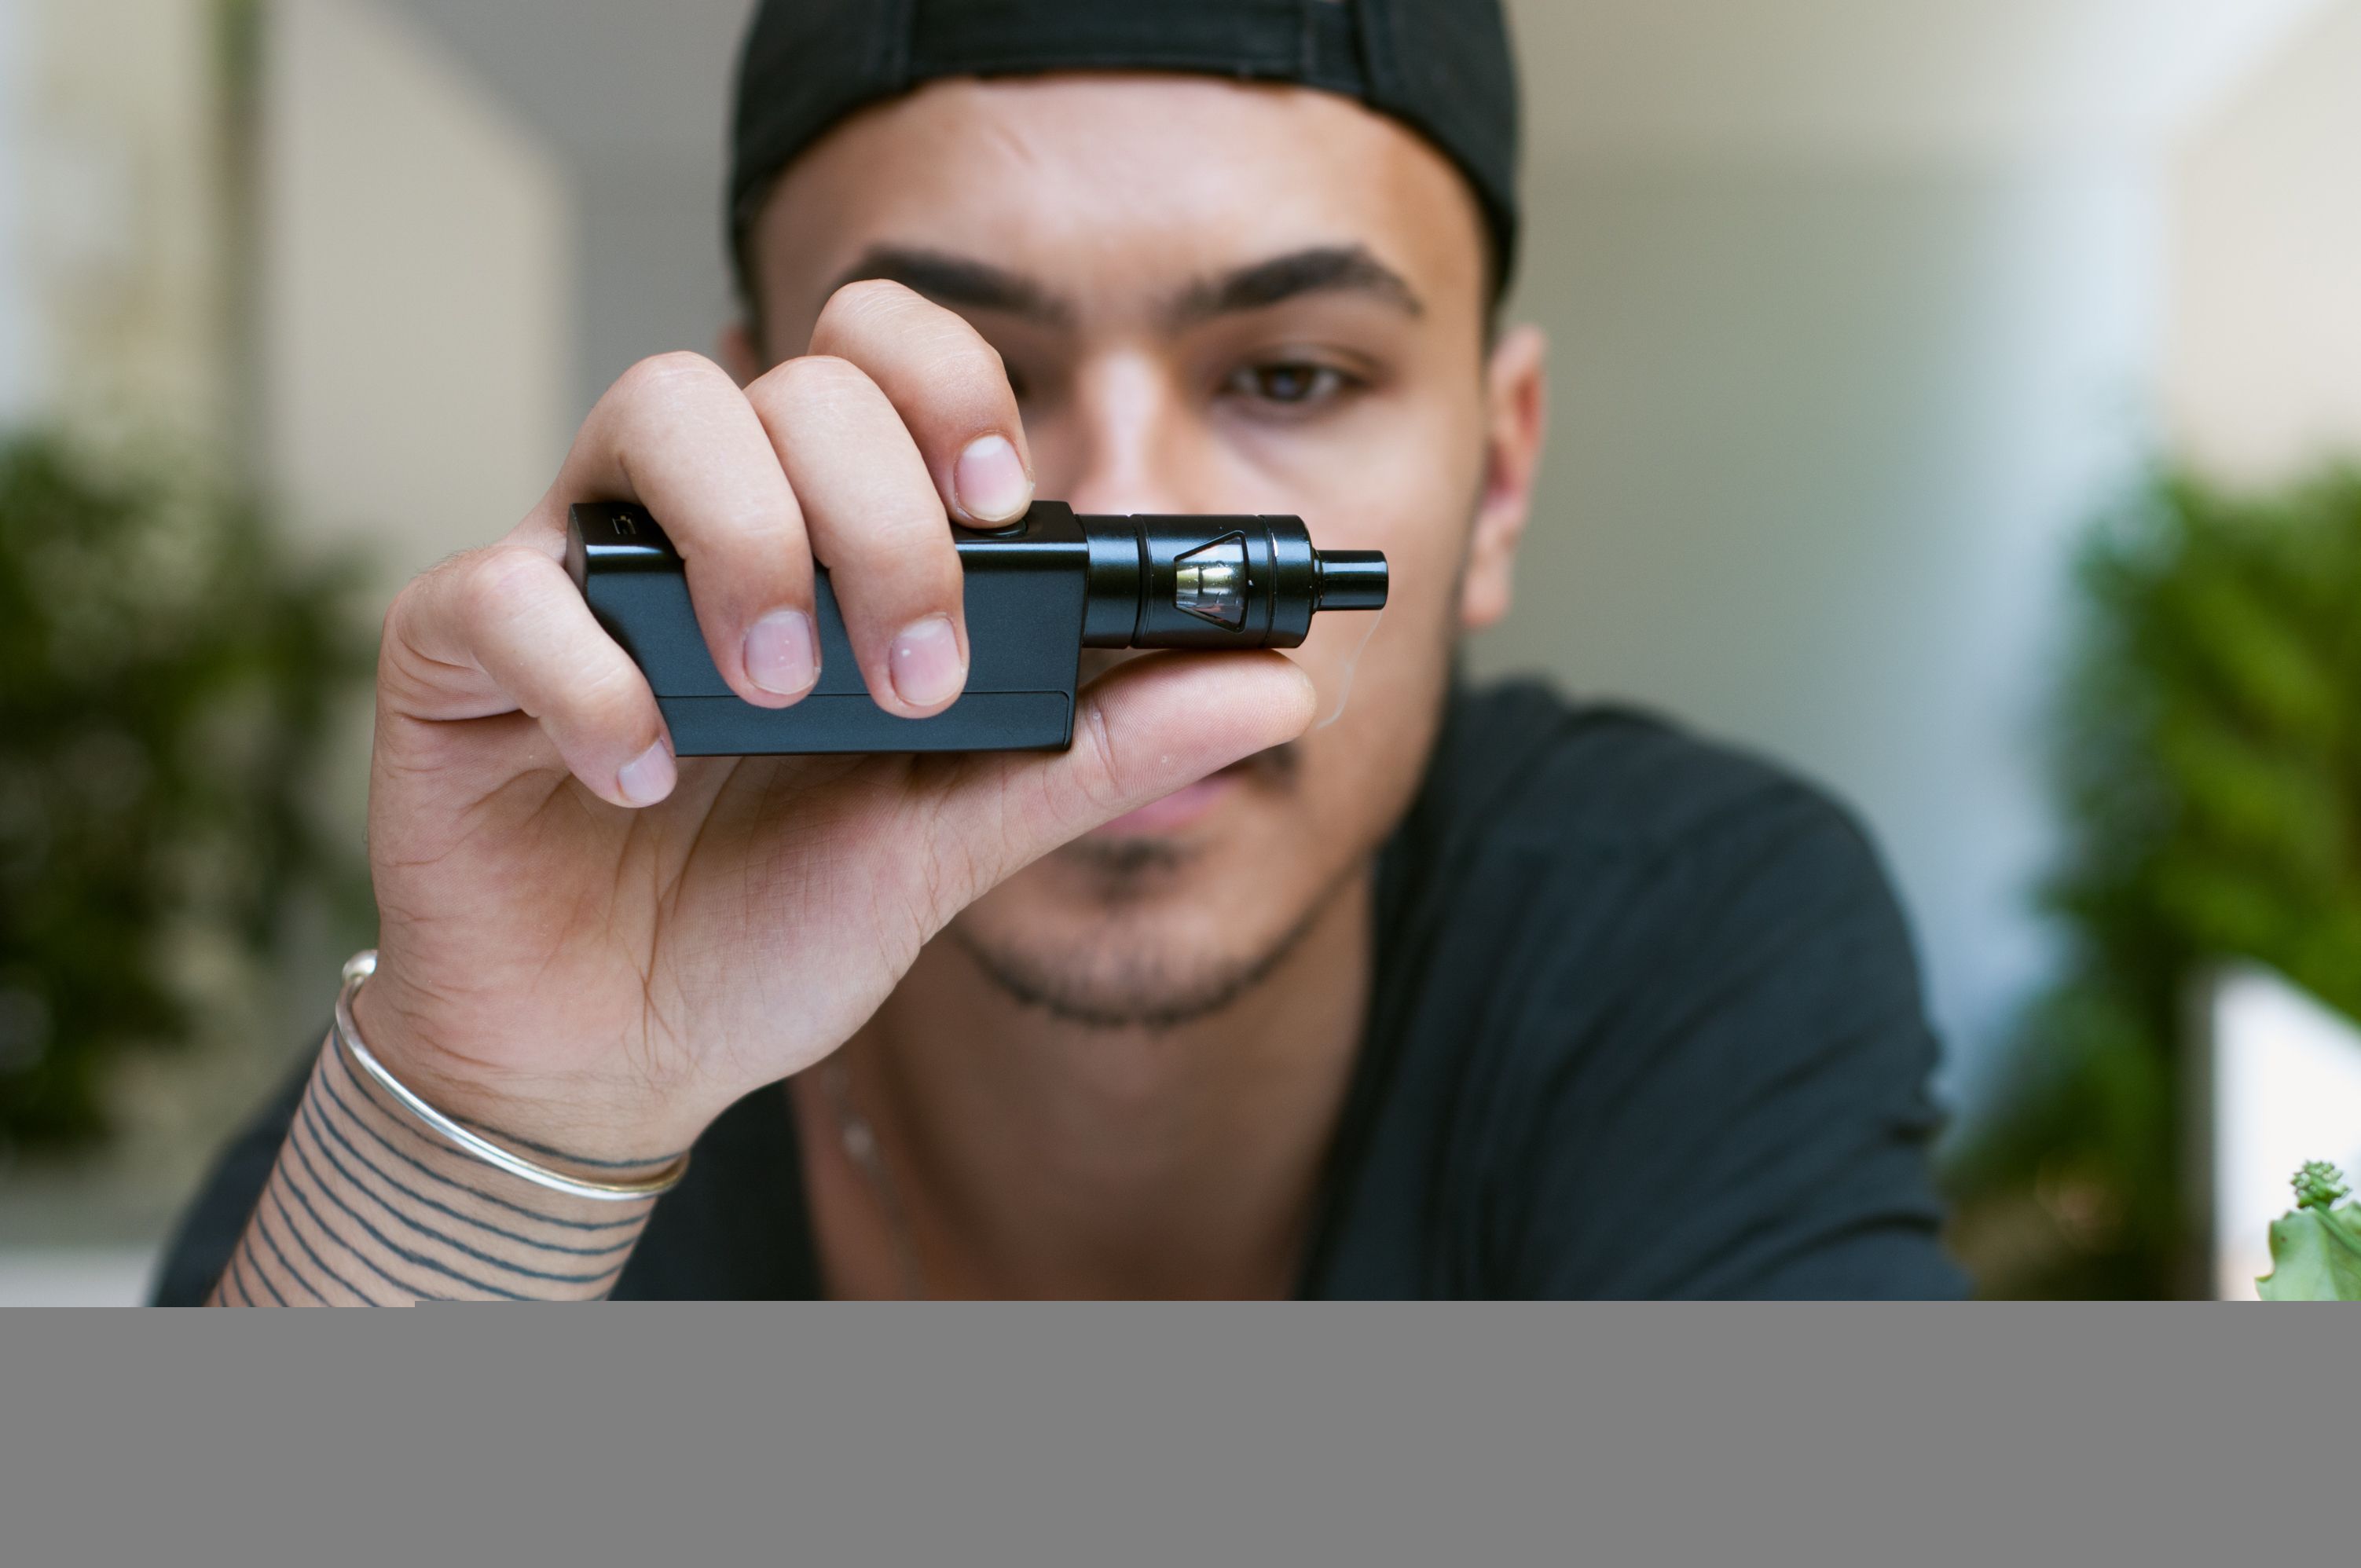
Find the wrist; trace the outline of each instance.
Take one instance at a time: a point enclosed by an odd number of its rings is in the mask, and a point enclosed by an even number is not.
[[[434,1133],[359,1069],[332,1038],[325,1042],[309,1092],[357,1135],[358,1152],[374,1157],[377,1164],[424,1180],[444,1196],[463,1191],[491,1206],[486,1212],[527,1213],[566,1224],[644,1220],[653,1206],[653,1197],[634,1201],[616,1201],[574,1195],[533,1181],[478,1157]],[[598,1179],[620,1174],[610,1168],[582,1166],[579,1173]],[[556,1169],[564,1153],[554,1149],[544,1158]]]
[[[332,1038],[324,1044],[265,1195],[247,1233],[222,1294],[234,1304],[392,1304],[427,1299],[544,1300],[597,1299],[611,1293],[653,1209],[652,1199],[627,1203],[592,1201],[544,1189],[473,1160],[423,1133],[403,1111],[382,1097]]]
[[[587,1067],[561,1071],[534,1070],[505,1060],[497,1042],[457,1041],[416,1004],[401,974],[380,968],[350,993],[350,1019],[356,1042],[423,1105],[426,1116],[440,1115],[542,1166],[592,1180],[636,1179],[675,1162],[693,1144],[711,1117],[688,1113],[643,1083],[612,1084]],[[379,1100],[396,1098],[401,1091],[379,1087]]]

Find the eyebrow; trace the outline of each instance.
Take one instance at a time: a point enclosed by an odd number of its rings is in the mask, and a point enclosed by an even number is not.
[[[1367,294],[1414,317],[1423,314],[1423,304],[1406,280],[1360,245],[1313,247],[1254,263],[1188,290],[1173,313],[1180,323],[1194,322],[1223,314],[1258,310],[1310,294],[1338,292]]]
[[[873,247],[839,279],[829,292],[853,282],[876,280],[896,282],[940,304],[955,308],[1004,312],[1055,326],[1070,323],[1071,308],[1025,276],[974,258],[919,248],[889,246]]]
[[[1359,244],[1308,247],[1252,263],[1186,289],[1171,310],[1175,324],[1191,324],[1221,315],[1261,310],[1307,295],[1341,292],[1368,295],[1413,317],[1423,315],[1423,303],[1404,278]],[[896,282],[940,304],[952,308],[1000,312],[1053,325],[1071,324],[1071,306],[1023,275],[979,259],[918,247],[883,246],[872,248],[837,280],[830,291],[855,281],[876,280]]]

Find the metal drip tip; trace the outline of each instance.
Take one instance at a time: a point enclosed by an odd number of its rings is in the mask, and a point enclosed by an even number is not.
[[[1365,551],[1324,551],[1316,553],[1314,607],[1317,610],[1378,610],[1387,604],[1389,579],[1387,561],[1382,553]]]

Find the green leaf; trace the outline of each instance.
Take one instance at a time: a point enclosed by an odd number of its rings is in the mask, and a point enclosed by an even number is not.
[[[2275,1222],[2269,1230],[2274,1271],[2257,1281],[2259,1295],[2266,1300],[2333,1300],[2361,1301],[2361,1208],[2349,1204],[2335,1210],[2301,1208]]]

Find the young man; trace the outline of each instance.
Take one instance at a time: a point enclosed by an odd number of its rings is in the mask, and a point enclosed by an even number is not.
[[[230,1154],[173,1252],[164,1300],[394,1302],[426,1296],[1876,1295],[1951,1292],[1925,1168],[1930,1041],[1905,929],[1872,852],[1843,815],[1804,786],[1632,714],[1455,682],[1457,641],[1505,614],[1545,420],[1541,339],[1491,323],[1514,244],[1514,95],[1505,32],[1493,0],[939,0],[920,7],[775,0],[758,14],[741,76],[733,225],[749,313],[715,363],[681,356],[639,366],[599,402],[545,501],[500,543],[442,565],[401,594],[385,627],[370,817],[382,957],[354,1001],[353,1029],[386,1078],[335,1043]],[[891,712],[923,717],[957,700],[969,655],[951,531],[1016,517],[1038,493],[1090,512],[1294,512],[1323,546],[1382,548],[1395,587],[1334,723],[1338,655],[1157,654],[1104,661],[1065,754],[675,761],[646,683],[593,620],[561,564],[566,507],[587,499],[643,501],[679,543],[716,666],[747,701],[783,707],[813,685],[812,565],[829,567],[868,691]]]

